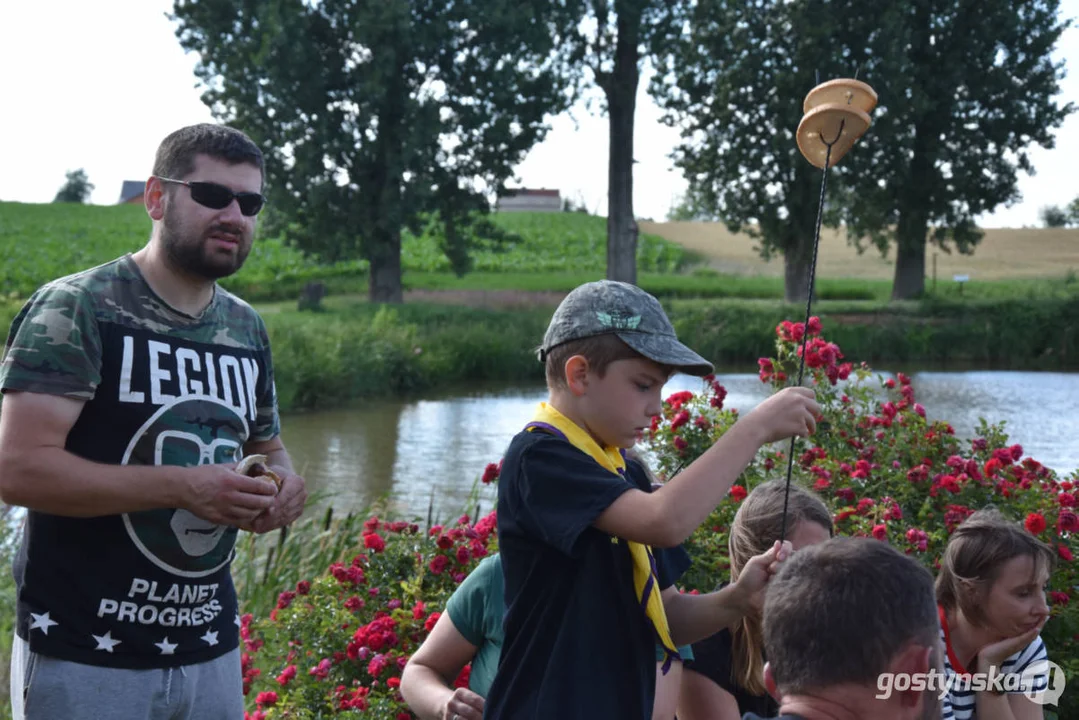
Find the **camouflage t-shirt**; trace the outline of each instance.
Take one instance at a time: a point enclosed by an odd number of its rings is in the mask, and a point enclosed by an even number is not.
[[[84,459],[114,465],[191,465],[239,461],[245,441],[273,439],[280,431],[269,342],[262,319],[249,305],[218,287],[209,307],[196,319],[172,309],[149,288],[130,254],[107,264],[51,282],[36,292],[13,321],[0,374],[0,389],[60,395],[87,401],[67,438],[66,449]],[[237,529],[215,525],[179,508],[88,518],[63,517],[30,510],[14,569],[18,589],[17,632],[35,652],[80,663],[127,668],[172,667],[211,660],[238,646],[239,615],[230,570]]]

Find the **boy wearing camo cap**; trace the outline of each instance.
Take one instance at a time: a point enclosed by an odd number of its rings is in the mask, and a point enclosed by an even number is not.
[[[539,406],[533,419],[512,441],[504,457],[499,483],[498,520],[506,596],[505,637],[500,667],[487,700],[484,717],[502,720],[531,718],[647,720],[652,716],[657,642],[672,662],[679,659],[677,648],[703,638],[739,619],[750,607],[783,553],[779,545],[747,566],[739,582],[706,596],[680,595],[672,582],[686,564],[679,546],[712,512],[763,444],[813,432],[818,409],[812,390],[792,387],[774,395],[744,417],[694,463],[654,493],[641,465],[626,461],[623,453],[662,410],[662,388],[674,371],[703,376],[714,370],[709,362],[680,342],[657,299],[635,286],[610,280],[583,284],[565,298],[553,316],[538,355],[545,368],[550,398]]]

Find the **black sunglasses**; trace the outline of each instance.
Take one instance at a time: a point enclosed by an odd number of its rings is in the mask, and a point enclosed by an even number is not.
[[[266,203],[266,198],[259,193],[249,192],[236,193],[222,185],[209,182],[191,182],[158,177],[161,182],[178,184],[186,186],[190,189],[192,200],[208,208],[219,210],[228,207],[234,199],[238,202],[241,213],[245,216],[252,216],[257,215]]]

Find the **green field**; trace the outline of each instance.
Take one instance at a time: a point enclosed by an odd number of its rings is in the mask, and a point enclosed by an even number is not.
[[[406,291],[515,291],[521,293],[565,293],[582,283],[605,276],[606,219],[578,213],[516,213],[491,216],[502,238],[475,238],[472,271],[460,278],[451,271],[434,232],[403,236],[403,282]],[[144,246],[151,225],[142,206],[103,206],[0,203],[0,294],[11,299],[24,298],[46,281],[91,267]],[[639,285],[661,298],[706,298],[783,299],[783,279],[775,274],[718,270],[712,254],[735,250],[731,238],[686,239],[687,228],[672,224],[648,226],[672,238],[641,232],[638,253]],[[222,284],[253,302],[295,300],[306,281],[321,280],[333,294],[365,295],[367,288],[366,261],[357,260],[322,266],[274,238],[258,238],[242,271]],[[991,280],[974,279],[963,288],[945,281],[935,291],[929,281],[926,289],[937,298],[959,300],[1015,298],[1028,299],[1071,297],[1079,294],[1075,273],[1057,262],[1057,272],[1041,277],[995,277]],[[819,273],[817,299],[888,301],[892,283],[878,274],[845,277]],[[1046,255],[1045,244],[1025,243],[1029,255]],[[769,264],[781,269],[780,260]]]
[[[0,286],[7,297],[25,297],[47,280],[91,267],[142,247],[148,239],[151,224],[142,206],[89,206],[85,205],[0,203]],[[492,217],[503,238],[476,238],[472,254],[474,270],[481,274],[588,272],[602,274],[605,267],[606,221],[602,218],[573,213],[551,214],[505,214]],[[358,292],[365,281],[367,262],[360,260],[321,266],[274,238],[259,237],[243,270],[222,284],[254,300],[293,296],[304,282],[317,278]],[[448,261],[439,249],[439,238],[427,232],[417,237],[406,233],[402,241],[402,262],[405,272],[451,275]],[[637,261],[641,272],[670,273],[684,266],[691,256],[678,245],[654,235],[641,234]]]

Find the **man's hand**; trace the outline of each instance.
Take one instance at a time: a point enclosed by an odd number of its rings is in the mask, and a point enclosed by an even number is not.
[[[274,483],[267,478],[249,477],[236,472],[232,465],[203,465],[184,469],[185,479],[182,507],[199,517],[216,524],[245,528],[269,508],[273,506],[277,489]]]
[[[270,506],[255,518],[248,528],[255,533],[265,533],[286,526],[299,518],[303,511],[308,494],[306,488],[306,482],[304,478],[280,465],[273,465],[269,468],[282,479],[280,490]]]
[[[763,554],[752,557],[742,569],[735,584],[739,591],[739,596],[746,609],[746,614],[759,614],[763,612],[764,599],[768,581],[779,570],[781,563],[789,557],[793,551],[790,541],[785,541],[781,544],[777,540],[772,548]]]

